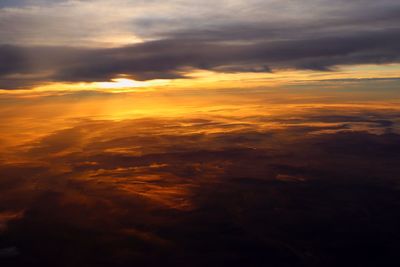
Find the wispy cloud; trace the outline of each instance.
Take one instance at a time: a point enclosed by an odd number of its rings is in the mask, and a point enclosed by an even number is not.
[[[43,133],[34,140],[2,153],[10,153],[13,157],[5,157],[0,166],[0,225],[6,234],[0,250],[11,260],[20,263],[32,262],[37,265],[62,261],[84,266],[87,262],[123,262],[120,266],[135,264],[161,266],[166,259],[174,267],[182,264],[181,254],[185,252],[185,262],[199,262],[198,267],[232,259],[236,262],[243,258],[248,262],[271,264],[299,262],[295,266],[311,261],[342,260],[367,263],[377,255],[387,255],[379,262],[397,259],[396,255],[378,251],[372,256],[362,254],[365,248],[375,249],[377,245],[396,247],[399,217],[395,211],[399,208],[398,186],[400,135],[392,129],[398,127],[399,110],[397,106],[391,109],[363,108],[353,105],[346,107],[300,105],[276,114],[261,111],[256,114],[235,116],[228,110],[225,115],[163,118],[128,119],[119,121],[82,119],[71,121],[68,129],[58,129]],[[371,236],[371,228],[385,232],[385,236]],[[360,236],[365,239],[359,253],[355,253]],[[80,257],[71,259],[70,254],[79,252]],[[252,248],[237,251],[237,247]],[[345,252],[338,253],[344,246]],[[351,247],[353,254],[347,252]]]

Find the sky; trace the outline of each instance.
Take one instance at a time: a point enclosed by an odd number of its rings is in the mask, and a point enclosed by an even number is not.
[[[124,267],[139,266],[204,267],[267,266],[276,267],[399,266],[400,202],[400,2],[396,0],[242,0],[0,0],[0,266],[9,267]]]
[[[5,90],[30,89],[50,84],[56,87],[67,84],[74,89],[80,82],[91,88],[99,82],[114,82],[115,86],[124,87],[117,79],[126,79],[138,81],[162,80],[166,83],[177,80],[186,85],[199,73],[217,81],[221,80],[220,75],[227,75],[228,80],[234,77],[272,78],[293,70],[308,79],[312,73],[329,74],[330,78],[336,78],[336,71],[354,72],[343,76],[347,78],[398,78],[399,64],[399,18],[400,6],[397,0],[374,1],[370,0],[350,1],[331,1],[317,0],[295,1],[240,1],[236,0],[214,1],[132,1],[122,0],[110,1],[102,0],[70,1],[27,1],[2,1],[0,12],[0,87]],[[361,72],[353,69],[365,65],[380,66],[367,77]],[[386,68],[390,68],[393,72],[387,73]],[[286,82],[294,80],[287,76]]]

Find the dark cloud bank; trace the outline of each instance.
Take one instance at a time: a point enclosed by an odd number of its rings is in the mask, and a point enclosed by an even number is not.
[[[86,122],[69,129],[59,131],[23,148],[20,155],[29,159],[24,165],[4,162],[0,167],[1,177],[0,212],[23,212],[23,216],[8,221],[6,230],[0,236],[0,249],[13,249],[13,254],[0,254],[0,266],[274,266],[399,266],[398,249],[400,214],[399,176],[400,136],[393,131],[397,126],[398,112],[366,112],[347,114],[324,111],[301,117],[275,119],[286,127],[259,131],[256,126],[273,119],[260,116],[241,119],[241,123],[228,123],[208,118],[180,119],[149,119],[115,122],[100,121]],[[226,130],[219,133],[170,134],[174,132],[189,132],[216,128]],[[357,130],[360,125],[368,125],[368,131]],[[328,123],[323,126],[315,126],[315,122]]]
[[[164,30],[160,32],[153,32],[154,25],[159,25],[163,21],[136,21],[144,32],[152,33],[158,40],[125,47],[107,49],[81,48],[83,44],[70,44],[74,47],[39,47],[8,45],[0,45],[0,87],[4,89],[21,88],[52,81],[75,82],[106,81],[123,74],[137,80],[183,78],[192,69],[201,69],[225,72],[268,72],[283,69],[331,70],[340,65],[398,63],[400,52],[399,7],[392,2],[380,5],[373,11],[367,1],[362,1],[357,5],[351,5],[347,11],[339,9],[336,13],[325,18],[290,20],[285,23],[269,23],[265,22],[251,23],[228,21],[223,25],[196,27],[190,23],[183,29]]]

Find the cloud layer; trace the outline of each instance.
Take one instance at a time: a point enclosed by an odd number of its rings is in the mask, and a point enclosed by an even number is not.
[[[263,112],[250,116],[206,116],[136,119],[115,121],[82,119],[71,121],[70,127],[56,130],[1,154],[7,154],[0,163],[0,225],[4,231],[0,235],[0,262],[6,266],[53,266],[59,263],[76,266],[243,266],[244,262],[253,266],[331,266],[360,264],[370,266],[398,264],[399,209],[400,205],[398,176],[400,169],[399,109],[358,108],[354,106],[343,108],[303,107],[274,115]]]
[[[0,11],[0,39],[4,41],[0,48],[0,87],[4,89],[21,88],[52,81],[73,82],[105,81],[123,74],[137,80],[181,78],[194,69],[203,69],[221,72],[267,72],[288,69],[328,70],[343,65],[399,63],[400,34],[399,23],[400,6],[397,1],[359,1],[355,3],[342,2],[334,3],[320,0],[304,1],[300,4],[294,1],[223,1],[215,3],[187,1],[100,1],[44,1],[38,2],[22,1],[11,6],[4,3]]]

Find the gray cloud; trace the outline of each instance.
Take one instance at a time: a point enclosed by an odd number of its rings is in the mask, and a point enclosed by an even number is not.
[[[341,0],[338,6],[323,0],[311,0],[300,3],[292,1],[224,1],[220,3],[210,3],[198,4],[180,1],[150,2],[137,1],[135,6],[129,1],[120,0],[115,3],[100,1],[67,1],[53,4],[27,2],[16,7],[0,9],[0,37],[9,44],[0,46],[0,88],[5,89],[27,88],[33,85],[51,81],[74,82],[106,81],[123,74],[138,80],[183,78],[192,69],[202,69],[223,72],[268,72],[287,69],[331,70],[340,65],[398,63],[400,56],[400,31],[398,27],[400,7],[397,1],[382,1],[378,3],[367,0],[349,3]],[[102,47],[104,36],[130,36],[142,39],[143,43],[133,44],[122,43],[110,48]]]
[[[9,64],[2,64],[0,70],[0,88],[12,88],[28,86],[35,80],[72,82],[79,81],[100,81],[109,80],[122,73],[138,80],[183,78],[187,72],[193,69],[201,69],[226,72],[258,72],[285,69],[296,69],[329,70],[337,65],[394,63],[400,60],[400,29],[388,29],[386,30],[373,30],[366,32],[291,40],[271,41],[260,41],[244,44],[215,42],[207,40],[177,39],[169,39],[147,42],[135,45],[116,48],[99,49],[89,48],[54,47],[28,47],[0,46],[0,58]]]

